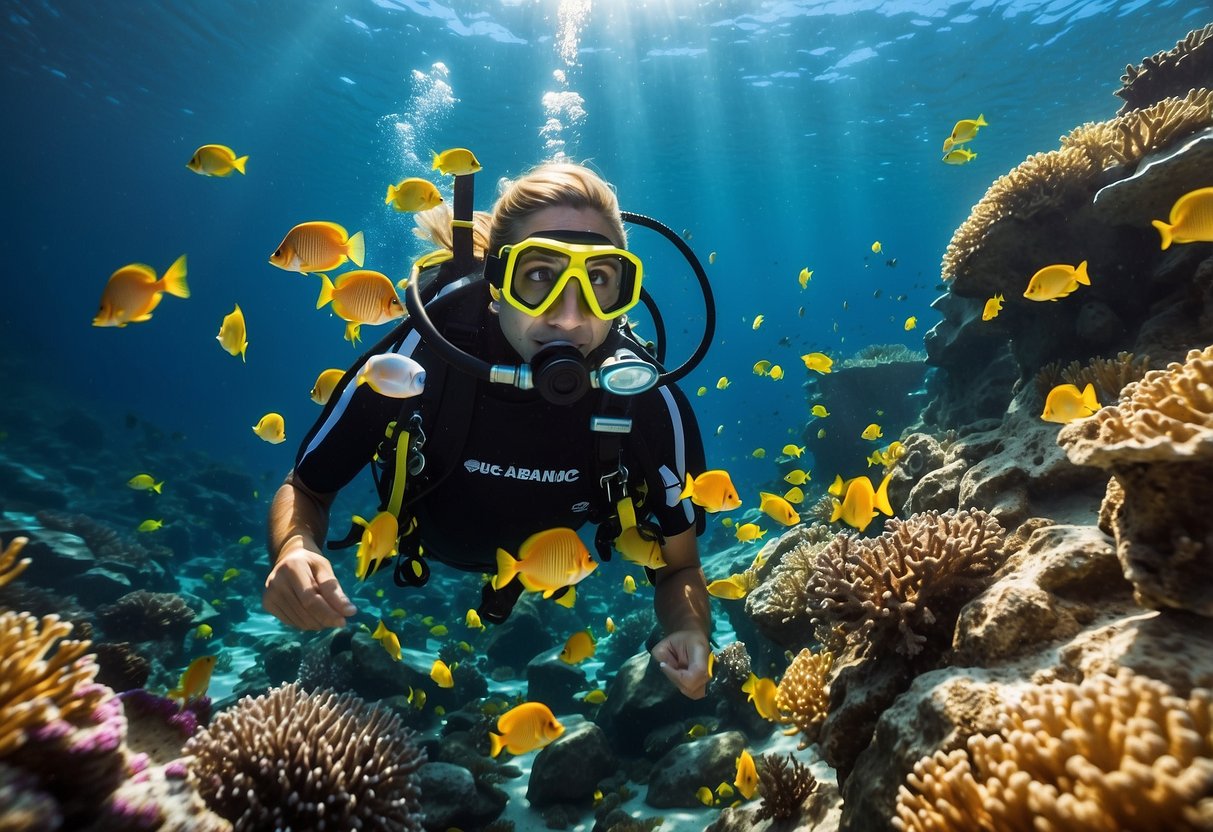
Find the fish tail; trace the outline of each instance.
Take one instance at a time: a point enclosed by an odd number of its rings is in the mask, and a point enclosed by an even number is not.
[[[679,496],[679,501],[688,497],[694,497],[693,478],[688,474],[686,484]]]
[[[505,549],[497,548],[496,557],[498,569],[497,575],[493,578],[493,589],[499,590],[509,583],[518,573],[518,562]]]
[[[186,264],[186,255],[182,254],[167,270],[160,282],[163,286],[163,290],[174,296],[182,298],[190,298],[190,292],[186,280],[187,271]]]
[[[154,483],[151,490],[158,494],[162,494],[162,487],[164,484],[164,480],[159,483]]]
[[[320,274],[322,281],[322,287],[316,303],[316,309],[320,309],[332,302],[334,295],[334,283],[324,274]]]
[[[436,151],[432,151],[432,170],[439,170],[441,162],[441,155]]]
[[[988,122],[984,118],[984,114],[980,114],[974,124],[979,127],[988,126]]]
[[[246,173],[245,166],[249,158],[247,155],[234,159],[232,164],[233,168],[243,175]]]
[[[836,499],[831,502],[833,502],[833,506],[831,516],[829,522],[833,523],[842,517],[842,503]]]
[[[1082,404],[1085,408],[1089,409],[1092,414],[1098,411],[1101,407],[1092,384],[1088,383],[1084,388],[1081,395]]]
[[[894,514],[893,510],[890,504],[887,491],[892,472],[888,472],[882,480],[875,494],[875,508],[890,517]]]
[[[1173,241],[1173,226],[1160,220],[1153,220],[1152,225],[1160,232],[1161,238],[1161,249],[1166,250],[1170,247]]]
[[[498,757],[507,744],[500,735],[491,732],[489,733],[490,745],[490,756],[494,758]]]
[[[395,185],[389,184],[387,190],[385,201],[385,205],[390,205],[393,201],[396,195],[397,190]]]
[[[1085,285],[1091,285],[1090,278],[1087,271],[1087,261],[1083,260],[1076,268],[1073,277],[1076,282]]]
[[[346,254],[357,266],[362,267],[365,259],[365,244],[363,232],[359,231],[350,238],[346,246]]]

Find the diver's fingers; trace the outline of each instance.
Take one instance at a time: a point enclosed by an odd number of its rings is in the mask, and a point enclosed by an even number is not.
[[[676,668],[666,663],[662,662],[659,667],[669,680],[687,697],[693,699],[703,698],[706,694],[706,687],[707,681],[706,668],[701,672],[694,672],[688,668]]]
[[[330,563],[326,560],[313,565],[315,583],[319,593],[331,610],[343,617],[340,626],[344,625],[344,618],[351,616],[358,611],[344,592],[334,574]]]
[[[321,595],[315,572],[321,567],[309,557],[290,556],[280,560],[267,580],[263,603],[270,612],[289,625],[300,629],[313,630],[343,626],[344,619]],[[328,577],[333,581],[331,567],[328,567]],[[327,561],[319,558],[324,565],[328,566]]]

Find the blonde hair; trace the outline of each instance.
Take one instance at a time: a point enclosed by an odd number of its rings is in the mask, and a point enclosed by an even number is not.
[[[518,242],[520,238],[520,226],[535,212],[545,208],[558,206],[594,210],[601,214],[611,226],[618,244],[626,246],[627,239],[616,194],[611,186],[595,172],[582,165],[565,162],[547,162],[539,165],[517,179],[503,181],[500,195],[492,211],[488,242],[488,251],[497,252],[502,246]]]
[[[433,208],[416,214],[414,219],[416,226],[413,230],[413,234],[420,239],[427,241],[447,250],[453,250],[452,229],[453,212],[450,205],[445,202]],[[491,217],[489,213],[476,210],[473,214],[473,247],[477,260],[483,260],[488,242]]]

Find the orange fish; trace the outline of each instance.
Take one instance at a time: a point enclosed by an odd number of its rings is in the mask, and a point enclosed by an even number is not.
[[[290,230],[269,259],[270,263],[284,270],[305,273],[319,272],[334,269],[349,260],[361,267],[364,261],[365,245],[362,231],[348,237],[346,229],[336,223],[320,221],[300,223]]]
[[[575,531],[569,528],[558,527],[539,532],[527,538],[520,547],[520,558],[516,559],[503,549],[497,549],[498,574],[493,579],[494,589],[501,589],[517,575],[527,591],[542,592],[544,598],[548,598],[558,589],[578,583],[595,570],[598,566]]]
[[[692,479],[690,476],[679,498],[680,500],[689,496],[694,504],[701,506],[710,513],[735,509],[741,505],[741,501],[728,473],[721,469],[714,469],[702,473]]]
[[[390,279],[381,273],[373,270],[352,270],[339,275],[335,283],[322,274],[322,286],[316,305],[318,310],[331,302],[334,313],[346,321],[361,324],[378,325],[404,316],[405,312],[394,285]]]
[[[214,655],[195,658],[183,673],[176,688],[166,694],[168,698],[181,700],[183,704],[192,699],[205,696],[217,659]]]
[[[548,706],[539,702],[526,702],[508,711],[498,719],[497,727],[500,734],[489,732],[491,757],[497,757],[503,749],[514,755],[524,754],[547,745],[559,737],[564,733],[564,727],[556,718]]]
[[[580,630],[568,638],[559,656],[562,661],[568,664],[577,664],[593,656],[596,650],[596,644],[589,630]]]
[[[103,291],[97,316],[92,321],[93,326],[104,327],[123,327],[132,322],[142,322],[150,319],[165,292],[177,297],[188,298],[190,293],[186,280],[186,256],[182,255],[171,265],[160,280],[150,266],[136,263],[122,267],[111,275]]]

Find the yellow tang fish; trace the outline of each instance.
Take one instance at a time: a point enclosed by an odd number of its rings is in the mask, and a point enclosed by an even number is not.
[[[429,628],[430,634],[436,637],[441,637],[446,635],[449,633],[449,629],[444,624],[437,624]]]
[[[581,700],[587,703],[596,705],[604,703],[608,696],[600,689],[596,689],[588,692]]]
[[[732,510],[740,506],[741,501],[728,473],[720,469],[714,469],[702,473],[694,478],[689,477],[679,499],[690,497],[693,503],[702,507],[709,513]]]
[[[1036,272],[1030,280],[1023,296],[1034,301],[1055,301],[1070,294],[1077,289],[1079,284],[1091,286],[1090,278],[1087,271],[1087,261],[1083,260],[1078,266],[1059,264],[1047,266]]]
[[[882,245],[880,241],[874,241],[871,246],[871,251],[874,253],[879,254],[883,251]]]
[[[623,530],[614,542],[614,546],[628,561],[654,569],[659,569],[666,565],[662,553],[660,538],[655,534],[639,526],[633,525]]]
[[[151,475],[145,473],[136,475],[131,478],[127,481],[127,486],[132,489],[142,491],[152,491],[158,494],[162,493],[162,488],[164,481],[157,483]]]
[[[730,382],[728,378],[722,375],[718,380],[715,387],[719,390],[723,390],[728,388],[730,386]]]
[[[861,432],[861,438],[872,441],[883,437],[882,428],[877,424],[871,423]]]
[[[574,530],[569,528],[557,527],[533,534],[524,541],[519,550],[520,557],[516,559],[503,549],[497,549],[496,555],[498,571],[493,580],[494,589],[501,589],[517,575],[527,591],[542,592],[544,598],[548,598],[560,588],[577,584],[595,570],[598,566]]]
[[[804,446],[797,446],[790,443],[782,447],[781,451],[784,455],[789,457],[798,458],[802,455],[805,449]]]
[[[269,263],[284,270],[305,273],[321,272],[337,268],[348,260],[361,268],[365,255],[365,242],[361,230],[350,237],[345,228],[335,223],[323,221],[312,221],[298,224],[291,229],[270,257]]]
[[[758,459],[762,459],[766,457],[766,452],[764,448],[759,447],[755,449],[752,453],[752,457]]]
[[[734,784],[739,792],[748,800],[753,798],[757,794],[758,778],[754,761],[748,751],[744,749],[737,760],[737,766]]]
[[[448,689],[454,687],[454,682],[451,670],[442,659],[436,659],[433,664],[429,676],[441,688]]]
[[[826,430],[823,428],[817,432],[817,437],[819,440],[825,438],[826,434]]]
[[[735,535],[738,541],[743,542],[750,542],[760,540],[767,532],[755,524],[751,523],[738,525],[735,531]]]
[[[723,800],[727,800],[733,797],[735,793],[733,786],[727,783],[721,782],[717,787],[715,791],[718,797]]]
[[[765,316],[762,314],[758,314],[754,319],[752,325],[752,330],[758,330],[761,326],[765,319]]]
[[[1081,391],[1073,384],[1062,384],[1054,387],[1047,395],[1041,418],[1045,421],[1063,424],[1090,416],[1103,407],[1098,401],[1092,384],[1088,383]]]
[[[697,396],[701,397],[707,394],[707,386],[700,386],[697,390]]]
[[[867,476],[857,477],[846,484],[845,495],[841,502],[835,498],[830,523],[839,520],[863,532],[876,516],[878,510],[889,516],[894,514],[888,500],[887,489],[891,473],[884,477],[878,489],[874,490],[871,482]],[[841,493],[841,478],[837,478],[831,489],[831,493]]]
[[[191,295],[187,283],[186,255],[182,255],[168,269],[162,278],[158,279],[154,270],[149,266],[137,263],[124,266],[112,274],[103,290],[98,311],[92,322],[93,327],[124,327],[129,323],[150,320],[153,311],[159,304],[165,292],[176,297],[187,298]]]
[[[707,584],[707,589],[710,595],[727,600],[737,600],[745,597],[751,587],[747,581],[739,575],[731,575],[727,578],[715,580]]]
[[[696,798],[706,806],[714,806],[715,798],[711,789],[705,785],[696,790]]]
[[[234,310],[223,318],[219,332],[216,339],[224,350],[233,356],[239,355],[246,362],[245,354],[248,345],[245,320],[239,305],[235,304]]]
[[[395,515],[387,511],[381,511],[369,522],[359,516],[353,516],[352,521],[363,528],[357,554],[356,577],[361,580],[375,573],[385,561],[397,555],[397,541],[399,533],[398,521]]]
[[[1213,242],[1213,186],[1192,191],[1180,197],[1173,205],[1169,217],[1169,223],[1158,220],[1152,221],[1152,225],[1161,233],[1161,249],[1166,250],[1174,243]]]
[[[279,413],[271,412],[264,415],[252,429],[258,437],[271,444],[279,444],[285,441],[285,430],[283,417]]]
[[[754,703],[756,710],[761,717],[768,720],[776,720],[779,716],[779,710],[776,704],[776,698],[777,686],[771,678],[759,678],[752,671],[747,680],[742,686],[741,690],[748,694],[748,700]]]
[[[695,723],[687,732],[687,736],[693,739],[697,739],[706,736],[709,732],[707,727],[700,723]]]
[[[236,541],[240,545],[247,545],[252,542],[252,537],[248,535],[243,535]]]
[[[562,735],[565,728],[555,717],[547,705],[539,702],[526,702],[511,709],[498,718],[497,727],[500,734],[490,732],[490,755],[496,758],[503,749],[514,755],[524,754],[547,745]]]
[[[821,418],[829,417],[829,413],[825,406],[818,404],[812,407],[810,411],[812,415]]]
[[[781,380],[784,376],[784,371],[780,365],[773,365],[767,375],[773,380]]]
[[[427,180],[415,177],[404,179],[397,184],[388,186],[384,205],[391,205],[397,212],[412,212],[428,210],[442,203],[443,199],[436,186]]]
[[[616,628],[615,622],[613,620],[609,615],[605,621],[605,628],[608,635],[614,633]]]
[[[979,114],[978,119],[963,119],[956,122],[952,131],[949,137],[953,145],[961,144],[972,140],[981,128],[988,125],[984,118],[984,114]]]
[[[221,579],[224,583],[234,579],[240,575],[240,570],[234,567],[230,567],[224,572]]]
[[[432,169],[439,170],[442,174],[458,176],[474,173],[481,170],[481,166],[474,154],[470,150],[463,148],[450,148],[439,153],[434,151]]]
[[[464,622],[466,627],[470,629],[483,630],[485,627],[476,609],[469,608],[466,613]]]
[[[801,521],[800,517],[791,504],[781,496],[767,492],[760,492],[760,510],[776,521],[786,526],[791,526]]]
[[[164,525],[163,519],[148,519],[141,522],[137,527],[137,531],[147,533],[160,530]]]
[[[355,385],[367,384],[378,394],[388,397],[402,399],[418,395],[423,391],[426,375],[424,367],[410,357],[392,352],[387,352],[370,357],[355,377]]]
[[[917,324],[917,318],[914,316],[910,316],[905,320],[904,325],[904,331],[910,331],[916,328]]]
[[[198,148],[187,163],[186,167],[198,174],[208,176],[225,177],[230,176],[233,171],[238,171],[242,176],[246,174],[245,167],[249,157],[247,155],[238,157],[234,151],[229,147],[217,144],[207,144]]]
[[[205,640],[211,638],[213,635],[213,628],[208,624],[202,623],[194,631],[193,635],[196,640]]]
[[[802,489],[798,486],[794,486],[784,493],[783,498],[791,504],[796,505],[803,503],[805,495]]]
[[[811,479],[810,473],[800,469],[796,469],[784,475],[783,480],[791,485],[798,486],[803,484]]]
[[[833,360],[821,352],[814,352],[800,356],[802,360],[805,364],[807,369],[823,374],[828,374],[832,372]]]
[[[708,258],[709,264],[715,264],[717,256],[717,251],[710,251]]]
[[[1005,297],[1000,293],[993,296],[987,300],[983,308],[982,317],[982,321],[988,321],[998,316],[1002,308]]]
[[[394,285],[390,279],[381,273],[373,270],[352,270],[339,275],[335,283],[322,274],[322,287],[315,306],[318,310],[331,302],[334,313],[344,320],[361,324],[378,325],[403,317],[405,312]]]
[[[808,282],[810,282],[813,272],[805,267],[800,272],[798,276],[798,280],[800,287],[802,290],[806,288]]]
[[[394,661],[400,661],[402,654],[401,646],[397,635],[386,627],[383,622],[379,619],[376,630],[372,633],[372,638],[380,643],[384,650],[392,657]]]
[[[169,698],[181,700],[184,704],[192,699],[205,696],[218,658],[213,655],[196,657],[182,674],[176,687],[165,695]]]
[[[771,361],[763,359],[756,362],[753,366],[753,373],[761,376],[767,373],[771,366]]]
[[[951,165],[964,165],[976,158],[978,154],[963,148],[955,148],[946,153],[942,158],[943,163]]]
[[[581,630],[571,635],[566,641],[559,655],[560,660],[568,664],[577,664],[595,655],[596,644],[589,630]]]
[[[318,377],[310,392],[311,399],[318,404],[323,405],[327,404],[337,384],[344,375],[344,369],[330,368],[321,372]]]
[[[622,584],[624,592],[628,594],[636,593],[637,587],[634,577],[631,575],[626,575],[623,580]]]

